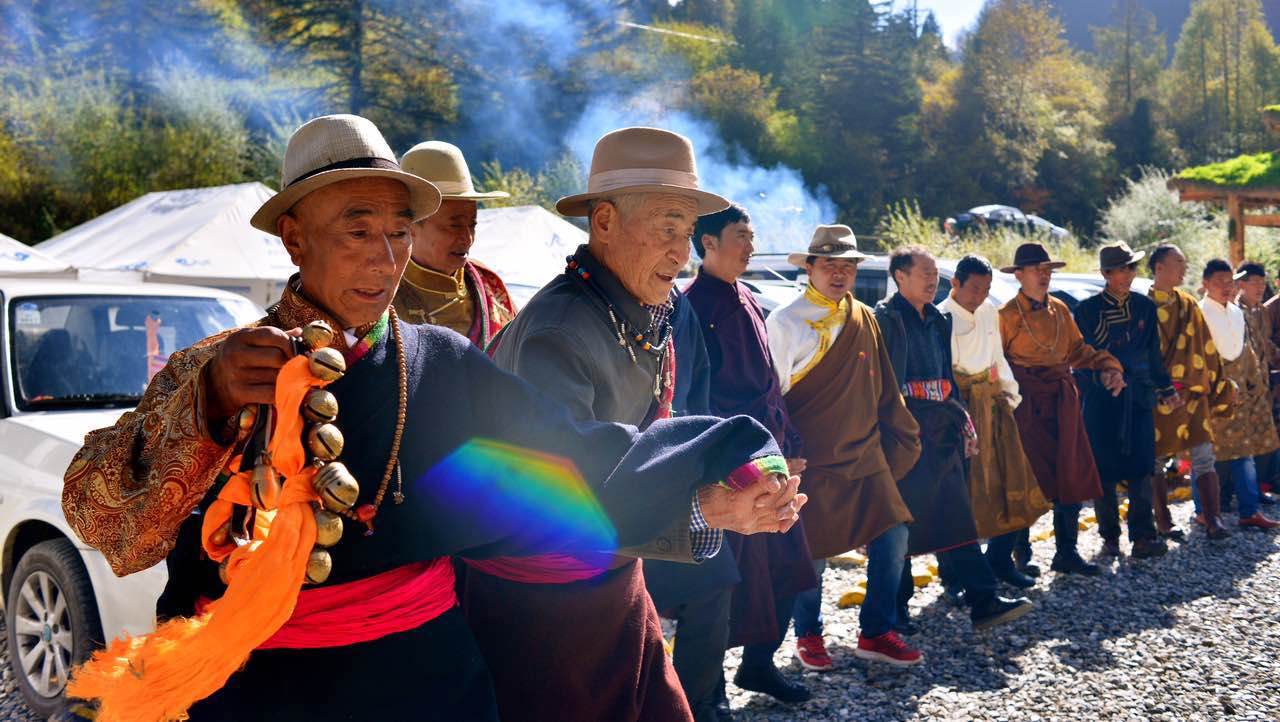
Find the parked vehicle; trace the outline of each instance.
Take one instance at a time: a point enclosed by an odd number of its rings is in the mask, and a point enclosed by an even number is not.
[[[955,235],[979,228],[1008,228],[1027,235],[1039,235],[1056,240],[1064,239],[1070,235],[1069,231],[1048,221],[1040,216],[1025,213],[1016,207],[994,204],[975,207],[946,220],[943,229],[950,235]]]
[[[152,284],[126,285],[0,278],[4,364],[0,384],[0,569],[9,655],[17,685],[30,708],[45,717],[61,710],[68,671],[106,641],[123,634],[138,635],[153,630],[155,603],[168,578],[162,564],[124,578],[116,578],[102,554],[85,546],[70,529],[60,508],[64,472],[89,431],[110,425],[138,403],[148,382],[173,352],[221,330],[251,322],[262,316],[260,309],[240,295],[209,288]]]

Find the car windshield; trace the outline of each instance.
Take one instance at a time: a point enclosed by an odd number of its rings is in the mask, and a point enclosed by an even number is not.
[[[21,410],[124,407],[136,405],[151,378],[164,366],[171,354],[217,332],[248,323],[259,317],[256,307],[245,299],[155,296],[73,295],[14,298],[10,304],[9,331],[16,402]]]

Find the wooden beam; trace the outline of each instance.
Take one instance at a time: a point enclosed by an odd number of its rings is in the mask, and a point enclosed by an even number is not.
[[[1233,268],[1243,262],[1245,254],[1245,234],[1246,228],[1243,209],[1240,197],[1234,193],[1227,196],[1226,203],[1229,220],[1228,226],[1229,242],[1229,257]]]
[[[1280,214],[1254,214],[1254,215],[1244,215],[1244,222],[1246,226],[1273,228],[1280,228]]]

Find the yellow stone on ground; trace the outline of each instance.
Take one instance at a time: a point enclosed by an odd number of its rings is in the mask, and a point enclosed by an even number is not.
[[[862,605],[865,600],[866,595],[865,590],[854,590],[844,594],[837,600],[837,607],[841,609],[847,609],[856,606]]]

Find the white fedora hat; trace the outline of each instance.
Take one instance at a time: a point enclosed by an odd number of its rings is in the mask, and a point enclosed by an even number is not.
[[[856,236],[850,227],[840,224],[835,225],[819,225],[813,235],[808,251],[789,254],[787,260],[790,264],[804,268],[809,256],[851,260],[857,262],[870,257],[858,250]]]
[[[662,192],[689,196],[697,201],[699,216],[722,211],[730,205],[729,200],[699,189],[695,157],[691,140],[679,134],[658,128],[633,127],[613,131],[600,138],[595,147],[588,180],[587,192],[562,198],[556,204],[557,211],[566,216],[587,216],[590,201],[622,193]]]
[[[504,191],[476,192],[467,163],[460,149],[455,145],[441,141],[427,141],[415,145],[400,159],[401,169],[429,181],[438,188],[445,200],[471,200],[478,201],[508,198],[510,194]]]
[[[410,207],[416,220],[429,216],[440,207],[441,192],[428,181],[402,170],[383,136],[371,121],[355,115],[338,114],[314,118],[301,126],[290,136],[282,165],[281,190],[261,206],[250,221],[254,228],[276,235],[278,219],[306,195],[330,184],[361,177],[386,177],[402,182],[410,192]]]

